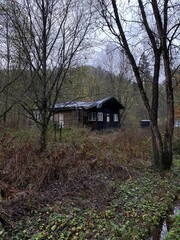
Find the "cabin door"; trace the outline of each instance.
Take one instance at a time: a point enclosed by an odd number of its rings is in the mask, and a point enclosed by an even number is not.
[[[107,120],[107,123],[110,123],[110,114],[107,114],[107,118],[106,116]]]
[[[110,128],[111,124],[110,114],[108,113],[107,112],[106,119],[106,128]]]

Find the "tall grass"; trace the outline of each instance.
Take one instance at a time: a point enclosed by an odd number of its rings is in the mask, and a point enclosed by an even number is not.
[[[70,183],[82,185],[85,181],[97,182],[97,177],[105,179],[118,177],[123,180],[128,179],[131,175],[132,166],[136,166],[140,164],[146,167],[149,163],[150,153],[150,133],[144,129],[121,129],[114,132],[107,133],[93,132],[87,129],[80,129],[76,128],[71,130],[63,130],[62,135],[62,140],[53,144],[53,137],[49,137],[52,140],[46,152],[39,154],[38,147],[37,134],[20,131],[18,132],[7,132],[0,135],[0,188],[5,198],[13,198],[19,191],[30,191],[45,188],[52,182],[57,180],[64,184]]]

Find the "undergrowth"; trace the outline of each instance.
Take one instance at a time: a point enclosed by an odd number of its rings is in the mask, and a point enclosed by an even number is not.
[[[6,186],[7,184],[7,189],[0,188],[2,189],[7,197],[11,197],[8,189],[29,190],[43,188],[52,181],[59,179],[63,181],[68,181],[78,177],[82,179],[94,171],[95,172],[100,171],[110,175],[120,172],[126,180],[131,174],[131,166],[141,164],[146,166],[148,164],[149,154],[149,147],[150,143],[149,136],[144,135],[140,132],[120,131],[109,134],[103,134],[92,132],[87,129],[74,129],[72,132],[71,139],[69,132],[65,133],[61,142],[57,142],[53,147],[53,141],[47,151],[41,154],[39,153],[38,148],[37,139],[31,136],[27,136],[25,140],[23,132],[17,134],[7,133],[0,137],[0,173],[1,175],[0,184]]]
[[[164,218],[177,193],[177,186],[178,170],[161,174],[155,173],[149,168],[151,155],[150,151],[151,147],[150,132],[146,129],[125,130],[121,129],[115,132],[104,133],[100,132],[91,132],[88,128],[76,129],[62,131],[61,141],[57,138],[55,143],[53,133],[49,132],[49,148],[43,153],[39,152],[36,132],[20,131],[14,132],[8,131],[0,136],[0,200],[1,204],[0,209],[0,239],[29,239],[33,240],[46,239],[113,239],[142,239],[150,234],[159,223],[160,219]],[[177,160],[179,158],[176,152]]]

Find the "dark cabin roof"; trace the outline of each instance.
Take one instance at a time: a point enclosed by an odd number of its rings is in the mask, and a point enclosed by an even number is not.
[[[116,98],[112,97],[107,97],[107,98],[100,100],[99,100],[95,102],[85,102],[75,101],[77,102],[73,101],[64,103],[56,104],[55,103],[54,110],[61,110],[72,109],[70,110],[75,109],[82,109],[87,110],[93,108],[101,108],[103,105],[104,104],[108,102],[113,102],[117,105],[118,105],[119,110],[120,109],[124,109],[124,107],[120,104]]]

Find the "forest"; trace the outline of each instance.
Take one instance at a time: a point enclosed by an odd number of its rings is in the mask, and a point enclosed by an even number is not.
[[[180,172],[180,54],[180,3],[175,0],[129,0],[63,0],[0,0],[0,240],[27,239],[35,240],[56,239],[128,240],[159,239],[174,240],[180,238],[180,194],[179,182]],[[119,114],[121,121],[120,128],[111,128],[99,131],[77,124],[70,128],[60,128],[52,121],[56,104],[70,102],[93,102],[113,96],[124,108]],[[147,128],[140,126],[141,120],[148,120],[150,124]]]

